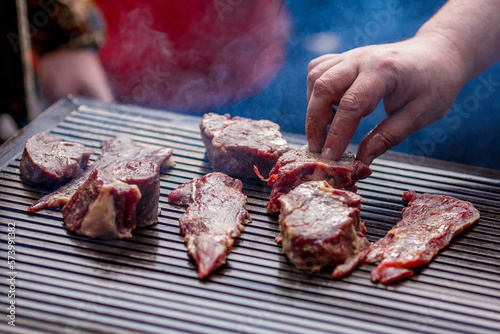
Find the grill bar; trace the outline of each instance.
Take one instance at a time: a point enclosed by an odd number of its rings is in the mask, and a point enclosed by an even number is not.
[[[227,291],[227,293],[229,293],[232,291],[230,290],[224,290],[222,291]],[[60,274],[55,277],[59,277],[62,275]],[[134,283],[135,282],[138,280],[134,279]],[[65,280],[67,279],[64,275]],[[50,268],[50,265],[47,267]],[[484,311],[480,312],[483,313],[484,313]],[[36,259],[33,261],[37,261]],[[44,270],[47,271],[47,270],[48,269]],[[81,279],[77,280],[80,281],[80,280]],[[157,293],[155,292],[154,292],[155,294]]]
[[[402,155],[390,160],[378,159],[372,167],[374,173],[370,178],[359,182],[359,193],[363,196],[362,217],[368,229],[367,236],[371,242],[383,236],[401,218],[402,192],[408,189],[449,195],[470,201],[482,212],[480,221],[460,235],[428,265],[417,270],[413,278],[388,286],[371,283],[368,276],[374,265],[363,265],[343,280],[332,280],[328,270],[315,274],[295,270],[274,240],[278,230],[277,217],[268,215],[265,210],[269,189],[263,182],[244,180],[243,190],[249,200],[247,207],[253,219],[236,242],[227,264],[204,281],[197,280],[194,262],[188,257],[177,222],[185,209],[167,203],[167,195],[179,185],[193,178],[198,178],[211,171],[198,128],[199,118],[134,107],[100,103],[83,99],[66,99],[54,106],[15,140],[0,148],[0,228],[5,231],[9,222],[16,222],[17,268],[18,332],[62,332],[67,331],[127,333],[189,332],[298,333],[363,333],[367,332],[390,333],[414,332],[431,333],[495,333],[500,326],[500,172],[430,162],[423,165],[408,163]],[[161,215],[156,226],[136,231],[130,240],[103,241],[75,236],[65,230],[59,208],[28,214],[27,207],[48,192],[24,185],[19,176],[19,160],[26,137],[43,130],[49,130],[62,139],[79,142],[95,149],[94,161],[100,153],[100,141],[124,134],[140,142],[173,147],[176,167],[161,174]],[[304,136],[286,135],[293,147],[304,144]],[[2,237],[1,252],[6,255],[7,243]],[[11,333],[13,328],[1,328],[2,332]]]

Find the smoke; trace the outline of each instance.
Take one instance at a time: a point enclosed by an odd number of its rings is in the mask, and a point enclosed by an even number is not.
[[[341,41],[339,36],[333,32],[321,32],[316,34],[313,34],[306,39],[305,44],[305,48],[307,51],[321,55],[329,53],[337,53],[339,50]]]
[[[201,3],[194,0],[174,1],[182,4],[176,10],[179,16],[196,15],[190,30],[182,26],[180,39],[166,33],[159,21],[178,23],[173,14],[159,11],[155,6],[164,1],[149,0],[150,5],[130,0],[122,0],[134,10],[120,10],[124,14],[116,24],[120,29],[111,36],[110,41],[124,46],[111,45],[101,53],[119,101],[200,114],[210,111],[258,119],[269,119],[279,124],[283,131],[304,134],[307,104],[306,93],[307,65],[313,59],[325,53],[339,53],[364,45],[396,42],[410,37],[447,1],[443,0],[404,1],[400,0],[321,0],[301,1],[259,0],[206,0],[204,9],[193,12],[191,6]],[[495,128],[484,124],[500,124],[500,113],[489,111],[490,107],[497,111],[500,104],[499,94],[491,93],[487,99],[472,99],[481,83],[474,79],[461,93],[450,115],[456,116],[455,110],[466,108],[473,109],[472,116],[463,120],[459,128],[448,119],[437,122],[409,138],[394,150],[433,157],[498,168],[500,153],[486,154],[476,148],[474,135],[492,147],[498,147]],[[355,145],[386,116],[380,104],[369,117],[364,118],[352,140]],[[446,142],[423,146],[433,134],[443,132]],[[494,82],[500,82],[499,65],[485,73],[484,79],[491,74]],[[118,10],[112,6],[108,11],[114,15]],[[115,51],[111,58],[111,48]]]
[[[121,19],[111,22],[121,28],[110,31],[109,44],[102,50],[101,55],[117,100],[121,102],[138,104],[172,110],[205,112],[237,100],[256,94],[265,87],[276,74],[286,56],[286,41],[289,29],[289,17],[282,1],[268,1],[217,0],[206,3],[194,2],[198,8],[178,5],[167,5],[152,1],[147,4],[137,4],[132,8],[123,8]],[[159,15],[158,9],[176,9],[177,14]],[[176,20],[175,15],[182,18]],[[113,12],[107,15],[117,15]]]

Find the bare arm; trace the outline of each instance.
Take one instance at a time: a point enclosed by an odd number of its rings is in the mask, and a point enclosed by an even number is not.
[[[28,15],[33,30],[31,35],[33,48],[39,59],[39,65],[36,74],[41,91],[49,104],[69,94],[81,95],[98,99],[108,102],[113,100],[110,86],[96,50],[105,42],[105,23],[100,11],[96,4],[93,0],[28,0]],[[43,17],[44,21],[40,21]]]
[[[369,46],[351,50],[342,54],[325,55],[314,60],[309,64],[308,87],[308,103],[306,130],[310,151],[322,152],[323,157],[336,160],[341,156],[355,132],[362,118],[368,116],[375,108],[380,100],[384,99],[384,109],[389,116],[364,137],[358,149],[358,159],[369,164],[378,156],[401,142],[413,133],[444,116],[450,109],[458,93],[467,82],[500,59],[500,0],[471,1],[467,0],[451,0],[421,28],[413,38],[397,43]],[[332,105],[339,106],[332,120]],[[327,133],[327,124],[331,127]]]
[[[61,49],[46,54],[40,58],[37,74],[41,90],[45,98],[47,103],[51,104],[69,94],[89,97],[106,102],[112,102],[114,98],[103,67],[98,55],[96,51],[83,49]]]
[[[469,72],[467,73],[467,80],[469,80],[496,63],[500,58],[500,1],[496,0],[482,0],[478,1],[456,0],[449,0],[437,14],[421,27],[416,36],[423,37],[435,35],[440,35],[449,40],[456,49],[458,54],[462,56]]]

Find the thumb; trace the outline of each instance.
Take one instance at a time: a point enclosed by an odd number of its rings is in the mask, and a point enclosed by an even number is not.
[[[412,107],[418,107],[410,103],[397,112],[391,115],[380,123],[364,137],[358,147],[357,159],[368,165],[377,157],[404,141],[409,136],[433,121],[423,116],[422,108],[421,104],[416,110]],[[421,112],[414,112],[418,110]]]

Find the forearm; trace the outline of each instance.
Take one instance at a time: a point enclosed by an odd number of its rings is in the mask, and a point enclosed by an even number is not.
[[[500,60],[500,1],[496,0],[480,0],[476,1],[466,0],[449,0],[428,22],[423,25],[416,35],[416,37],[428,38],[434,36],[447,46],[454,55],[464,66],[463,70],[464,79],[465,83]]]

